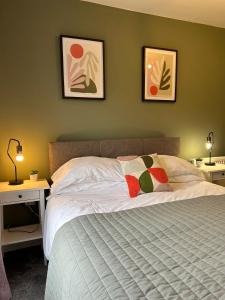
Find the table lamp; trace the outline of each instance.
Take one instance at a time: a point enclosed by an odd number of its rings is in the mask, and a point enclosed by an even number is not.
[[[17,155],[16,156],[16,160],[20,162],[23,161],[24,157],[22,153],[22,147],[18,139],[11,138],[8,143],[7,154],[10,159],[12,162],[14,166],[15,170],[15,179],[9,181],[9,185],[18,185],[23,184],[23,180],[18,179],[17,176],[17,169],[16,165],[9,152],[11,143],[13,141],[17,143],[16,150]]]
[[[205,163],[205,165],[210,166],[214,166],[215,164],[216,163],[211,161],[212,153],[212,149],[214,142],[214,136],[213,132],[209,132],[208,137],[207,135],[206,147],[209,151],[209,162]]]

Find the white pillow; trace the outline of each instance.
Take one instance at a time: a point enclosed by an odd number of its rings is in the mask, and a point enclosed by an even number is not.
[[[63,189],[73,184],[79,186],[79,190],[82,190],[82,184],[85,190],[90,183],[105,182],[124,182],[124,178],[122,172],[120,164],[116,159],[98,157],[92,156],[88,157],[81,157],[72,159],[63,165],[53,174],[51,178],[53,182],[51,189],[51,193],[59,193]]]
[[[51,196],[53,195],[66,194],[70,194],[79,193],[79,194],[83,193],[91,195],[96,194],[117,195],[127,195],[128,191],[127,190],[127,185],[125,181],[121,182],[100,181],[102,182],[85,182],[76,184],[72,184],[68,186],[64,187],[59,190],[55,190],[55,189],[51,190]]]
[[[165,170],[169,178],[169,182],[184,182],[193,181],[193,178],[198,178],[203,179],[202,173],[199,169],[189,162],[181,158],[173,156],[165,155],[158,155],[160,162],[160,163]],[[183,176],[188,176],[186,177]]]
[[[202,173],[201,176],[191,175],[181,175],[170,177],[169,178],[169,183],[184,183],[194,181],[205,181],[205,179]]]

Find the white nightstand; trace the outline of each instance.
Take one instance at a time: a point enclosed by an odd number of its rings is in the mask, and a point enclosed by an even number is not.
[[[25,180],[23,184],[19,185],[8,185],[8,182],[0,182],[0,236],[1,246],[6,246],[13,245],[19,243],[36,240],[42,238],[42,234],[44,227],[45,201],[45,196],[44,191],[50,188],[47,180],[41,180],[35,181]],[[11,228],[12,232],[7,229],[4,229],[3,205],[10,205],[22,203],[26,203],[29,202],[39,202],[39,214],[40,224],[30,225]],[[31,231],[33,233],[27,233]]]
[[[201,165],[200,170],[202,170],[205,176],[208,181],[213,182],[219,184],[221,184],[220,181],[225,179],[225,164],[217,164],[214,166]]]

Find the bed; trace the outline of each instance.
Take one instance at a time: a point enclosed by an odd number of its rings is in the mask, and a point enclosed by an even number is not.
[[[45,299],[165,299],[225,299],[225,188],[205,181],[194,167],[174,157],[179,154],[179,138],[147,138],[145,139],[133,139],[51,143],[49,147],[50,157],[50,170],[55,180],[47,205],[44,235],[44,250],[49,262]],[[126,184],[119,173],[115,160],[104,160],[107,166],[95,182],[80,182],[82,176],[84,181],[96,157],[112,157],[131,155],[140,155],[158,152],[161,163],[168,161],[167,167],[172,191],[156,192],[143,194],[134,199],[128,197]],[[72,158],[83,157],[85,162],[88,155],[86,167],[75,173],[70,164]],[[65,172],[69,170],[70,176]]]

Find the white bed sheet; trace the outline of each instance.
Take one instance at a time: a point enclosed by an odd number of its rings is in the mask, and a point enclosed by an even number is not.
[[[204,181],[194,181],[196,182],[182,183],[174,183],[170,185],[173,187],[173,192],[163,192],[143,194],[138,197],[133,199],[129,198],[125,190],[118,191],[113,193],[112,190],[101,190],[101,193],[91,192],[56,195],[57,196],[51,195],[48,200],[45,217],[45,224],[43,241],[44,245],[44,252],[47,259],[49,259],[52,245],[56,232],[67,222],[79,216],[95,213],[105,213],[119,211],[138,207],[142,207],[152,205],[159,203],[176,201],[210,195],[218,195],[225,194],[225,187],[220,186]]]

